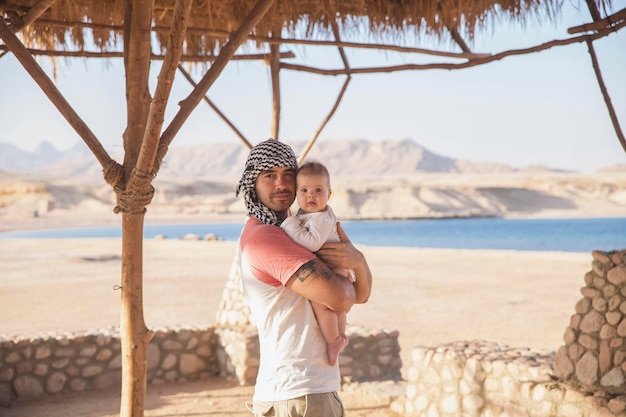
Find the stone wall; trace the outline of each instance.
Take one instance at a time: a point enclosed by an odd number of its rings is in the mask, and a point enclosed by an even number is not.
[[[340,371],[343,382],[360,382],[389,380],[398,381],[402,379],[401,373],[402,363],[400,356],[400,347],[398,341],[399,332],[384,330],[369,330],[362,327],[348,326],[347,333],[350,342],[344,351],[339,356]],[[245,385],[254,384],[259,365],[259,344],[256,328],[249,326],[244,331],[235,329],[218,328],[216,332],[219,340],[217,355],[220,366],[220,376],[236,380]]]
[[[581,290],[582,297],[575,306],[575,312],[564,334],[564,344],[556,353],[554,372],[556,376],[565,381],[589,391],[606,391],[616,394],[626,394],[626,250],[610,252],[593,251],[592,270],[585,275],[585,285]]]
[[[613,396],[607,393],[592,393],[580,390],[558,381],[554,376],[552,370],[554,356],[552,352],[520,348],[511,348],[503,344],[481,341],[464,341],[433,347],[419,347],[412,351],[412,363],[408,371],[406,394],[391,404],[394,411],[405,416],[470,417],[512,416],[521,417],[551,417],[555,416],[592,417],[626,416],[626,396]]]
[[[107,389],[121,386],[121,370],[122,362],[120,337],[117,329],[105,329],[93,332],[58,334],[48,334],[29,338],[21,337],[10,339],[0,339],[0,404],[6,404],[15,398],[30,398],[48,394],[59,394]],[[168,381],[183,381],[207,378],[218,372],[218,364],[214,361],[217,341],[213,328],[179,328],[175,329],[156,329],[147,351],[147,379],[149,383],[162,383]]]
[[[626,416],[626,250],[607,252],[593,251],[592,270],[585,275],[582,295],[564,335],[565,344],[556,353],[522,348],[512,348],[503,344],[481,341],[464,341],[433,347],[417,347],[412,352],[412,363],[409,368],[406,392],[391,405],[395,412],[406,416],[469,417],[514,416],[525,417],[549,417],[556,416],[591,417]]]
[[[0,405],[5,405],[17,398],[32,398],[47,394],[60,394],[121,387],[121,345],[118,329],[107,329],[94,332],[63,334],[48,334],[34,337],[0,338]],[[221,376],[245,385],[254,384],[259,362],[259,350],[256,329],[250,327],[235,329],[209,327],[193,328],[156,329],[147,351],[147,380],[149,384],[206,379],[215,376]],[[347,334],[351,342],[339,358],[343,381],[399,380],[401,365],[399,354],[398,332],[366,329],[351,327]]]

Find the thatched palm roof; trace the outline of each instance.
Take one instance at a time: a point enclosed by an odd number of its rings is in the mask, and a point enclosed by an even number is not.
[[[178,69],[193,83],[180,62],[211,62],[211,68],[186,101],[177,116],[161,137],[161,146],[167,146],[193,108],[200,101],[230,59],[250,58],[241,52],[258,52],[254,59],[263,58],[271,68],[274,100],[272,136],[277,138],[280,109],[279,71],[285,69],[348,76],[337,100],[339,102],[352,75],[359,73],[439,68],[455,69],[484,64],[512,55],[527,53],[575,42],[587,42],[593,57],[593,41],[626,27],[626,8],[610,16],[613,0],[585,0],[593,21],[578,28],[569,28],[570,34],[585,33],[568,39],[556,40],[522,50],[503,51],[497,54],[475,54],[468,44],[478,30],[491,28],[496,21],[524,23],[530,19],[548,22],[556,20],[564,3],[559,0],[156,0],[0,0],[0,10],[5,22],[0,22],[0,56],[8,51],[13,52],[50,95],[57,96],[57,108],[67,107],[29,55],[96,57],[125,57],[128,86],[129,107],[140,105],[147,110],[150,103],[144,102],[135,86],[146,84],[149,60],[166,59],[158,89],[159,115],[167,99],[174,72]],[[343,51],[344,47],[369,48],[421,53],[456,58],[462,61],[401,65],[393,67],[352,68]],[[342,69],[330,70],[291,64],[282,59],[294,56],[279,50],[282,44],[324,45],[338,48],[344,64]],[[66,116],[88,144],[97,142],[93,134],[76,120],[70,109],[65,109]],[[417,48],[424,38],[434,39],[447,46],[438,51]],[[105,166],[110,158],[97,146],[90,146]],[[602,89],[601,75],[594,64]],[[626,142],[618,131],[621,142]],[[10,32],[18,35],[20,42]]]
[[[451,40],[457,35],[466,40],[471,40],[476,30],[483,29],[496,20],[524,22],[529,19],[552,20],[558,16],[562,2],[558,0],[397,0],[393,1],[373,0],[279,0],[252,31],[253,38],[261,42],[270,37],[279,37],[335,40],[373,35],[390,37],[397,43],[407,35],[433,36],[443,40]],[[22,39],[31,47],[47,51],[59,50],[68,51],[82,50],[91,43],[100,51],[120,51],[126,3],[121,0],[11,0],[0,2],[0,9],[9,15],[15,28],[23,28],[20,32]],[[185,38],[184,55],[212,56],[217,54],[232,32],[240,25],[257,2],[253,0],[193,0]],[[167,43],[167,35],[172,19],[175,0],[155,0],[152,25],[154,31],[153,50],[162,50]],[[594,0],[593,4],[602,10],[611,5],[611,0]],[[49,8],[35,7],[43,3],[49,4]],[[37,16],[41,8],[43,13]]]
[[[523,25],[532,20],[548,24],[558,21],[562,8],[567,6],[560,0],[283,0],[277,0],[249,32],[235,59],[267,59],[270,49],[286,45],[315,45],[389,50],[453,58],[452,65],[448,61],[426,65],[405,65],[400,67],[350,68],[346,61],[345,68],[332,71],[290,64],[282,58],[292,58],[294,53],[275,50],[274,60],[281,69],[305,71],[328,75],[438,68],[453,69],[488,63],[512,54],[529,53],[555,46],[608,36],[626,25],[626,9],[612,15],[612,0],[585,0],[594,22],[570,32],[574,34],[585,31],[587,36],[553,41],[522,51],[508,51],[495,55],[474,53],[470,48],[476,32],[492,29],[496,23],[513,23]],[[33,55],[77,57],[122,57],[124,49],[124,27],[126,0],[0,0],[0,12]],[[255,0],[189,0],[191,4],[183,37],[181,62],[212,62],[259,2]],[[154,0],[150,18],[152,59],[163,59],[176,6],[176,0]],[[419,48],[427,42],[440,45],[438,50]],[[0,43],[0,57],[10,49]]]
[[[329,75],[346,75],[347,79],[328,118],[332,116],[353,74],[437,68],[456,69],[485,64],[511,55],[528,53],[576,42],[587,42],[593,57],[592,41],[611,34],[626,26],[626,8],[610,16],[613,0],[585,0],[593,21],[580,27],[568,29],[571,34],[585,33],[568,39],[553,40],[527,49],[481,54],[474,53],[469,45],[477,31],[492,28],[497,21],[524,23],[531,19],[546,22],[557,20],[564,3],[560,0],[261,0],[138,0],[131,2],[123,0],[0,0],[0,11],[6,23],[0,37],[6,44],[0,44],[0,56],[8,51],[21,55],[20,59],[34,78],[47,78],[26,55],[94,57],[125,57],[127,80],[144,84],[148,62],[153,59],[167,59],[165,87],[169,82],[177,68],[194,84],[180,63],[187,62],[211,63],[211,68],[168,129],[163,132],[160,144],[167,146],[188,115],[220,73],[226,62],[235,59],[264,59],[271,68],[274,100],[272,136],[277,138],[280,113],[279,71],[287,69]],[[381,49],[449,57],[455,61],[362,68],[352,68],[344,52],[343,47]],[[344,68],[330,70],[293,64],[283,59],[294,57],[291,52],[280,52],[283,44],[321,45],[339,48]],[[85,127],[73,123],[87,144],[98,141]],[[445,46],[438,50],[419,48],[417,43],[432,39]],[[105,166],[109,157],[97,146],[90,146]],[[23,44],[10,39],[9,30],[17,34]],[[161,103],[170,95],[168,86],[162,92]],[[621,143],[626,150],[626,142],[616,126]],[[129,97],[140,100],[135,90]],[[236,132],[246,144],[251,146],[240,133]],[[594,67],[600,80],[599,69]]]

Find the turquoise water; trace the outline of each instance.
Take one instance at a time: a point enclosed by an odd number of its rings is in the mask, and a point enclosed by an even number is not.
[[[626,249],[626,217],[619,218],[563,219],[502,219],[494,218],[391,220],[369,221],[344,221],[342,225],[354,243],[375,246],[390,246],[436,248],[529,250],[536,251],[590,252],[595,249],[604,250]],[[243,224],[196,224],[194,225],[147,225],[144,229],[144,238],[151,238],[160,234],[173,238],[179,238],[190,232],[203,236],[211,232],[225,240],[236,241]],[[60,229],[0,233],[0,239],[23,238],[112,238],[121,237],[121,227],[101,227],[95,228]]]

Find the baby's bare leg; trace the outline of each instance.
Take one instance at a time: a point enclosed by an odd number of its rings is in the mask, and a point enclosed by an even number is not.
[[[322,333],[327,343],[327,353],[329,362],[332,366],[336,363],[339,354],[348,344],[348,340],[345,334],[346,320],[346,312],[341,312],[337,313],[329,309],[325,306],[319,303],[311,302],[313,309]]]

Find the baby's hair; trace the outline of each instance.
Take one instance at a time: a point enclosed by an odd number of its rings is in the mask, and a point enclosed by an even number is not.
[[[317,161],[311,160],[304,163],[304,164],[299,167],[298,172],[307,175],[323,175],[330,180],[330,175],[328,169],[321,163]]]

